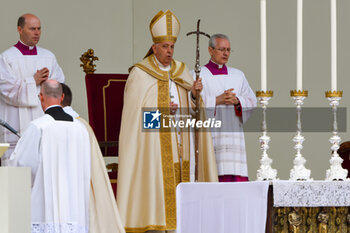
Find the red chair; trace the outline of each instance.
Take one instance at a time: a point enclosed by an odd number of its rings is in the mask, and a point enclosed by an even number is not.
[[[86,74],[85,78],[87,94],[88,109],[89,123],[93,129],[100,146],[103,156],[118,156],[118,140],[120,128],[123,103],[124,88],[128,75],[126,74]],[[116,194],[117,178],[118,171],[117,164],[108,164],[106,168],[110,170],[109,175],[114,193]]]
[[[108,173],[109,177],[114,194],[115,198],[116,196],[117,190],[117,186],[118,170],[118,164],[114,163],[110,164],[109,164],[106,166],[108,170],[112,170],[109,172]]]
[[[338,153],[340,157],[344,160],[342,164],[342,166],[343,168],[348,170],[348,174],[347,178],[350,178],[350,145],[350,141],[346,141],[341,144],[339,150],[338,148]]]

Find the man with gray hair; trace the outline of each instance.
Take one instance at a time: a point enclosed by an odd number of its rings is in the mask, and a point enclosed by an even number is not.
[[[31,168],[32,191],[31,202],[32,232],[38,233],[53,232],[70,232],[74,233],[89,232],[89,205],[90,173],[91,161],[89,135],[86,129],[82,124],[66,113],[65,113],[60,105],[63,97],[61,84],[54,80],[47,80],[41,84],[41,90],[39,96],[45,115],[31,122],[18,142],[16,147],[10,158],[15,166],[27,167]]]
[[[46,80],[53,79],[64,83],[64,75],[62,70],[58,64],[53,53],[48,50],[37,46],[41,35],[41,23],[38,17],[32,14],[27,13],[19,17],[17,24],[17,30],[19,34],[19,42],[5,51],[0,56],[0,119],[5,121],[22,134],[31,121],[43,115],[38,96],[40,89],[40,84]],[[18,142],[18,137],[10,132],[0,127],[0,141],[9,143],[14,146]],[[2,158],[3,165],[7,166],[11,166],[8,159],[13,150],[13,146],[9,149]]]
[[[229,38],[225,35],[221,34],[216,34],[210,37],[208,50],[211,58],[208,64],[201,68],[200,77],[202,78],[203,88],[201,95],[208,111],[207,112],[209,117],[215,117],[216,120],[221,120],[223,127],[219,130],[212,132],[212,136],[218,171],[219,178],[219,182],[248,181],[248,176],[243,126],[244,122],[248,119],[251,111],[256,105],[256,98],[243,72],[237,69],[225,66],[230,57],[231,49]]]

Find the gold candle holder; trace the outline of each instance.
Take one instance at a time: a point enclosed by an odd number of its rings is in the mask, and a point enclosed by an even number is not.
[[[261,91],[256,91],[256,97],[273,97],[273,91],[269,90],[271,91],[265,91],[267,92]]]
[[[291,90],[290,93],[291,97],[295,97],[300,96],[307,97],[308,95],[308,91],[306,90],[301,90],[303,91],[299,90],[298,91],[296,90]]]
[[[325,96],[326,98],[337,97],[342,97],[343,91],[327,91],[325,92]]]

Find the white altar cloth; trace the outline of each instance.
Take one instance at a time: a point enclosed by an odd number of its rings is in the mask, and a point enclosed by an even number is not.
[[[337,207],[342,206],[350,206],[350,181],[346,180],[347,181],[273,181],[273,189],[274,207],[314,207],[333,206]]]
[[[269,182],[260,182],[219,183],[182,183],[177,186],[177,233],[264,233],[265,229],[267,213],[267,201]]]

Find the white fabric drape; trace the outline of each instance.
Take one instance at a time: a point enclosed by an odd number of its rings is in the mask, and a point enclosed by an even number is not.
[[[182,183],[177,186],[177,233],[230,233],[234,232],[241,233],[264,233],[265,229],[267,213],[267,201],[269,182],[241,182],[237,183]]]

